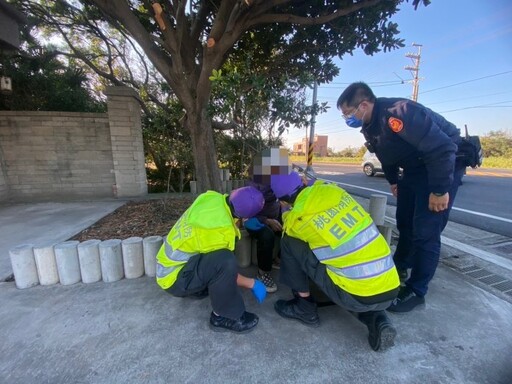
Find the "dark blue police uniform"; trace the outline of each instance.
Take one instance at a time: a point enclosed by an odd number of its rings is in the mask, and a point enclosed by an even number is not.
[[[411,275],[405,284],[418,296],[423,297],[427,292],[429,282],[433,277],[439,261],[441,232],[445,228],[451,208],[465,169],[463,162],[456,159],[457,146],[461,141],[460,130],[438,114],[418,103],[407,99],[395,98],[376,98],[370,123],[364,124],[361,131],[366,139],[370,150],[374,151],[381,162],[385,176],[390,184],[398,184],[396,217],[399,239],[394,258],[397,268],[402,270],[412,268]],[[449,208],[441,212],[431,212],[428,207],[430,193],[442,193],[449,193]],[[399,178],[399,168],[404,169]]]

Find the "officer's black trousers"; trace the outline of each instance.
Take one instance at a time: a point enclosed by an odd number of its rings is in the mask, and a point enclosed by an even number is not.
[[[298,239],[285,235],[281,240],[281,250],[280,281],[288,286],[293,290],[300,292],[310,292],[309,278],[336,304],[350,311],[357,312],[362,312],[383,310],[388,308],[396,294],[397,290],[394,290],[383,297],[377,302],[370,304],[365,304],[356,299],[354,296],[334,284],[326,272],[326,266],[319,262],[307,243]]]
[[[237,319],[242,316],[245,310],[244,302],[240,291],[236,281],[237,280],[238,268],[234,253],[226,249],[222,249],[208,253],[192,256],[179,273],[176,282],[166,291],[174,296],[183,297],[196,294],[208,288],[208,290],[213,310],[217,315],[233,319]]]
[[[428,176],[426,171],[409,174],[404,172],[403,179],[398,182],[396,219],[399,232],[399,239],[394,256],[396,267],[403,270],[411,268],[411,275],[406,283],[418,296],[424,296],[427,292],[429,283],[435,273],[439,261],[441,242],[441,233],[447,224],[450,211],[452,206],[465,169],[461,164],[457,164],[454,174],[454,179],[449,191],[449,208],[442,212],[433,212],[428,209],[430,191],[428,185]]]

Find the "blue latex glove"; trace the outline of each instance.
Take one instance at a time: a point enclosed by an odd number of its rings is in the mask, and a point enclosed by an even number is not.
[[[244,226],[245,228],[253,231],[257,231],[266,226],[260,222],[257,218],[254,217],[249,219],[244,222]]]
[[[267,293],[265,285],[260,281],[256,279],[254,285],[251,290],[256,299],[259,303],[262,303],[266,297]]]

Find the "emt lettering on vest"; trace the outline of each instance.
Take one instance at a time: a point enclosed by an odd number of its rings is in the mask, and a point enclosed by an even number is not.
[[[361,206],[353,204],[357,204],[353,198],[345,192],[341,197],[340,202],[338,205],[312,217],[312,222],[316,230],[323,230],[326,225],[330,224],[330,228],[327,228],[328,232],[332,234],[337,240],[341,240],[351,229],[359,225],[361,221],[367,218],[368,214],[361,210]]]
[[[176,223],[174,227],[173,228],[174,235],[172,239],[172,241],[184,239],[191,237],[192,233],[192,226],[189,224],[186,216],[182,216]]]

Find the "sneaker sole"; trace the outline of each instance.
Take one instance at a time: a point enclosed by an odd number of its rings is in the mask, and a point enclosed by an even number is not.
[[[296,317],[288,316],[280,312],[274,307],[275,310],[277,314],[284,318],[289,319],[295,320],[309,327],[314,328],[318,328],[320,325],[320,320],[317,321],[312,323],[311,322],[307,322],[303,320]]]
[[[275,287],[266,287],[266,292],[269,293],[274,293],[278,290],[277,286]]]
[[[387,308],[386,311],[388,311],[394,314],[404,314],[412,312],[414,310],[424,310],[426,307],[426,303],[424,302],[419,304],[418,304],[414,307],[411,309],[407,311],[400,310],[400,311],[395,310],[391,308]]]
[[[394,346],[394,341],[397,334],[396,329],[392,327],[388,326],[386,326],[381,330],[380,337],[380,345],[378,351],[384,351],[388,349],[393,346]]]
[[[220,333],[230,332],[236,334],[245,334],[249,333],[255,329],[257,324],[253,327],[243,331],[236,331],[228,329],[223,327],[215,326],[210,323],[209,326],[211,330],[215,332]]]
[[[267,286],[263,281],[263,280],[258,277],[256,279],[260,281],[265,287],[267,293],[275,293],[278,289],[277,285],[275,285],[272,287]]]

